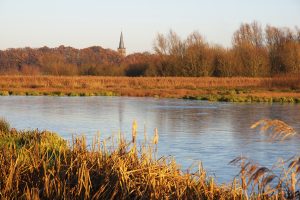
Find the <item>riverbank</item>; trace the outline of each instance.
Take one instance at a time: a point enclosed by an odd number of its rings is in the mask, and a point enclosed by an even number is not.
[[[132,127],[132,141],[125,141],[121,134],[117,140],[105,140],[97,136],[89,148],[84,137],[75,137],[70,145],[56,134],[46,131],[20,131],[10,127],[9,123],[1,118],[0,123],[0,195],[1,199],[106,199],[249,199],[282,199],[297,198],[298,193],[296,185],[297,175],[293,170],[287,171],[284,176],[275,177],[272,171],[264,167],[259,166],[241,157],[235,159],[230,163],[235,164],[240,163],[241,171],[238,178],[231,183],[221,185],[215,182],[213,177],[208,177],[206,172],[200,164],[195,170],[191,169],[187,172],[182,171],[173,158],[157,158],[157,144],[159,140],[159,135],[156,129],[153,135],[149,136],[150,140],[145,139],[141,146],[137,146],[136,138],[137,134],[135,121]],[[284,129],[286,125],[277,120],[263,122],[268,126],[279,126]],[[289,169],[296,169],[300,164],[292,159]]]
[[[146,97],[169,98],[178,98],[217,101],[240,102],[277,102],[300,103],[300,77],[253,78],[240,77],[226,78],[219,78],[203,77],[199,78],[187,77],[137,77],[133,78],[129,77],[93,77],[88,76],[76,77],[40,76],[0,76],[0,95],[5,96],[5,95],[50,96],[123,96]]]

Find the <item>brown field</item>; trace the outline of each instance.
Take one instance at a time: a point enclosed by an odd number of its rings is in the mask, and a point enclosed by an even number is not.
[[[268,78],[253,78],[241,77],[225,78],[203,77],[126,77],[107,77],[85,76],[75,76],[71,77],[67,76],[0,76],[0,91],[13,95],[42,95],[53,95],[53,94],[74,96],[79,95],[83,96],[100,95],[136,96],[141,97],[147,96],[179,98],[190,97],[194,97],[206,95],[232,95],[240,97],[253,96],[260,98],[285,97],[300,98],[300,77],[296,76]]]

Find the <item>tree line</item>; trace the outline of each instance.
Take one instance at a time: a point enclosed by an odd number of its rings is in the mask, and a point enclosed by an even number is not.
[[[167,34],[158,34],[154,41],[154,53],[136,53],[123,57],[115,51],[97,46],[81,49],[77,49],[70,47],[61,46],[57,48],[52,48],[44,47],[35,49],[29,48],[8,49],[0,52],[0,74],[7,74],[38,75],[90,75],[113,76],[207,76],[225,77],[240,76],[258,77],[271,76],[285,74],[300,74],[300,31],[297,27],[293,29],[289,28],[281,28],[268,25],[263,28],[259,23],[255,21],[251,23],[244,23],[240,25],[239,29],[235,31],[232,37],[232,44],[230,48],[226,48],[220,45],[209,44],[199,32],[193,32],[187,38],[182,39],[172,30]]]

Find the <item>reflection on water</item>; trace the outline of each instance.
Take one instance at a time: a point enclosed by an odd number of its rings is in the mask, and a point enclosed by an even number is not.
[[[140,137],[143,137],[144,125],[149,136],[153,134],[154,128],[158,128],[160,136],[159,147],[159,155],[173,155],[179,163],[185,169],[200,160],[211,175],[215,175],[219,182],[230,181],[239,170],[226,164],[237,156],[242,155],[247,156],[259,163],[268,166],[277,162],[279,157],[288,158],[300,150],[300,138],[297,134],[294,139],[279,143],[273,144],[265,142],[262,135],[249,128],[251,124],[262,118],[280,119],[291,125],[300,133],[300,105],[260,104],[239,104],[168,99],[115,97],[31,97],[9,96],[0,98],[0,116],[4,116],[14,127],[21,129],[30,129],[35,128],[52,130],[58,132],[66,139],[70,139],[72,134],[85,134],[90,140],[98,130],[104,138],[120,131],[130,138],[132,121],[137,119]]]

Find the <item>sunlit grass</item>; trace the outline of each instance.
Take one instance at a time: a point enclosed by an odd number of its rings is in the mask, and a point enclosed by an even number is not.
[[[214,101],[245,102],[263,102],[300,103],[300,77],[294,76],[285,77],[263,78],[231,77],[233,78],[193,77],[110,77],[80,76],[70,77],[48,76],[0,76],[0,95],[4,96],[11,95],[18,95],[37,96],[41,95],[52,96],[117,96],[156,97],[195,99]]]
[[[259,165],[244,157],[235,158],[231,163],[239,166],[240,170],[239,176],[231,183],[219,185],[212,177],[208,177],[200,163],[196,169],[191,169],[189,173],[182,171],[173,158],[157,157],[157,144],[159,140],[159,134],[156,128],[151,136],[144,133],[145,140],[138,147],[136,138],[138,134],[136,121],[132,127],[132,141],[126,141],[121,133],[114,139],[101,139],[101,135],[97,135],[89,147],[84,137],[74,137],[70,145],[56,134],[45,131],[19,131],[12,128],[1,128],[0,133],[0,199],[7,199],[272,199],[299,198],[299,184],[300,162],[299,157],[292,157],[282,168],[282,174],[275,174],[273,170]],[[275,129],[277,125],[290,131],[288,125],[277,122],[272,125]],[[7,122],[3,120],[1,127],[7,127]],[[275,121],[265,121],[270,124]]]

